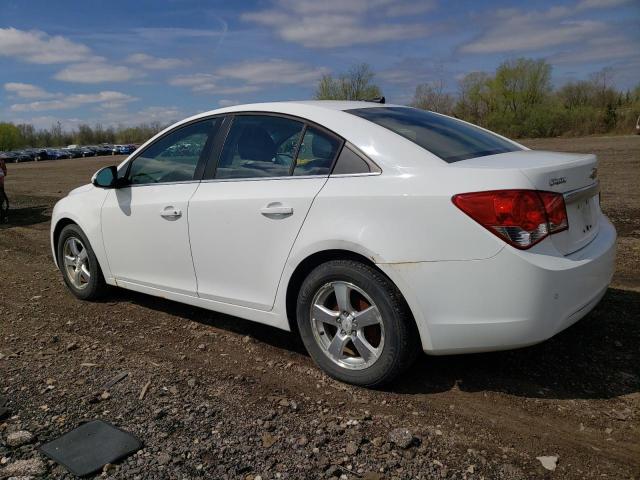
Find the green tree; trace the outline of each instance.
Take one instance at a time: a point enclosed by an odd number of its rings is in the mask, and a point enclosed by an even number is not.
[[[5,151],[14,149],[21,146],[21,141],[20,130],[14,125],[10,123],[6,123],[2,122],[4,123],[0,123],[0,151]]]
[[[455,115],[473,123],[484,124],[487,114],[491,111],[494,106],[494,97],[491,88],[493,78],[488,74],[484,72],[471,72],[463,77],[459,82],[459,86],[458,99],[454,109]]]
[[[20,136],[20,146],[26,146],[33,147],[37,146],[37,138],[36,131],[33,125],[29,124],[19,124],[15,126],[18,128]]]
[[[441,80],[435,82],[420,84],[416,88],[411,106],[422,109],[432,111],[449,115],[453,113],[455,102],[455,98],[451,94],[444,91],[444,82]]]
[[[337,79],[330,75],[323,75],[316,89],[315,98],[319,100],[368,100],[382,96],[381,90],[373,81],[375,74],[367,63],[363,63],[352,67],[347,73],[340,74]]]
[[[492,87],[502,110],[511,112],[515,117],[520,119],[535,105],[541,104],[551,91],[551,66],[543,59],[536,60],[525,58],[504,61],[497,69]]]
[[[81,145],[87,145],[95,143],[95,137],[93,129],[87,124],[79,124],[78,129],[74,137],[74,143]]]

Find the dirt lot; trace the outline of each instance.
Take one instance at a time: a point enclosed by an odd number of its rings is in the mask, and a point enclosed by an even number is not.
[[[102,475],[115,478],[411,478],[502,479],[539,478],[640,478],[640,321],[640,136],[534,140],[524,142],[534,148],[598,153],[603,189],[602,205],[620,234],[617,272],[611,289],[597,308],[582,321],[542,345],[516,351],[466,356],[424,357],[394,385],[380,392],[338,384],[318,371],[292,335],[235,318],[117,289],[102,303],[79,302],[67,292],[50,258],[48,238],[50,210],[57,198],[86,181],[96,169],[116,159],[84,159],[11,165],[6,188],[14,203],[10,225],[0,228],[0,394],[9,410],[3,421],[0,397],[0,478],[14,474],[70,479],[63,469],[41,458],[35,448],[88,419],[102,418],[138,435],[146,447]],[[23,446],[6,446],[9,433],[26,430],[35,436]],[[556,471],[545,470],[539,456],[558,456]],[[104,384],[123,371],[129,374],[103,394]],[[405,445],[396,429],[403,427],[411,432]]]

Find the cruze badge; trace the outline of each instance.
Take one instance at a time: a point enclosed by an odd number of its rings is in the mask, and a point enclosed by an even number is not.
[[[597,178],[598,174],[598,169],[596,168],[592,168],[591,173],[589,176],[591,179],[595,180]]]
[[[559,177],[555,178],[551,178],[549,181],[549,186],[554,186],[566,183],[567,181],[566,177]]]

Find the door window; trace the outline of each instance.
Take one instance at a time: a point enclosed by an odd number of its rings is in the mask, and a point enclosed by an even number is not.
[[[133,161],[128,176],[130,183],[134,185],[155,183],[180,182],[193,180],[199,162],[204,161],[206,143],[221,124],[221,118],[216,118],[194,123],[178,129],[161,138],[149,146],[137,157]]]
[[[294,175],[328,175],[341,144],[337,139],[324,133],[315,127],[308,127],[303,138],[297,158]]]
[[[234,119],[227,137],[216,171],[215,178],[223,179],[234,178],[256,178],[289,176],[295,159],[300,137],[304,126],[302,122],[282,117],[262,115],[238,115]]]

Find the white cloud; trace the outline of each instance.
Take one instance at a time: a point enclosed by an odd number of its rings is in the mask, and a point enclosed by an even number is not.
[[[189,87],[194,93],[206,93],[223,95],[227,94],[231,95],[236,94],[249,93],[260,90],[260,87],[253,85],[222,85],[216,82],[222,79],[219,75],[200,73],[186,75],[178,75],[169,80],[169,84],[175,86]]]
[[[278,59],[273,59],[264,61],[244,62],[226,66],[217,70],[216,73],[219,77],[242,81],[251,84],[272,84],[276,85],[289,84],[310,84],[318,80],[323,74],[328,73],[328,69],[324,67],[311,66],[306,64]]]
[[[239,102],[235,100],[226,99],[222,99],[218,101],[218,105],[221,107],[226,107],[235,105],[239,104]]]
[[[150,106],[137,111],[130,111],[126,109],[114,110],[104,112],[100,112],[98,117],[85,117],[81,118],[71,117],[67,118],[60,115],[40,115],[19,117],[12,120],[16,123],[22,123],[31,124],[38,128],[47,128],[60,122],[65,130],[77,128],[78,124],[84,123],[95,124],[99,124],[104,127],[117,126],[126,126],[139,125],[145,123],[159,123],[162,125],[167,125],[190,115],[190,113],[185,113],[175,106]]]
[[[48,115],[38,115],[38,116],[14,118],[12,122],[16,124],[32,124],[36,129],[44,128],[48,128],[55,125],[59,122],[65,130],[74,129],[79,123],[83,123],[79,118],[63,118],[58,115],[54,116]]]
[[[204,29],[196,29],[172,27],[146,27],[133,29],[133,32],[138,36],[143,39],[154,41],[162,40],[164,41],[171,40],[175,40],[179,38],[198,38],[217,37],[223,35],[227,28],[223,21],[220,30]]]
[[[218,77],[214,75],[210,74],[202,73],[197,73],[195,74],[179,75],[174,77],[170,79],[169,84],[175,86],[179,86],[192,87],[196,92],[198,88],[206,87],[214,87],[216,81]]]
[[[527,14],[515,15],[505,18],[473,42],[463,46],[461,51],[468,53],[501,53],[535,51],[544,48],[583,41],[595,35],[601,34],[606,30],[606,26],[603,22],[589,20],[575,21],[550,22],[548,18]]]
[[[577,5],[578,10],[579,9],[604,8],[608,8],[625,4],[630,2],[630,0],[581,0]]]
[[[246,13],[240,17],[244,20],[272,28],[282,39],[308,47],[319,48],[330,48],[428,36],[429,30],[424,23],[390,22],[389,17],[404,17],[421,13],[433,8],[434,3],[430,1],[418,3],[410,1],[384,0],[277,0],[273,7],[265,10]]]
[[[449,65],[448,58],[443,60],[432,57],[412,57],[403,58],[376,74],[376,78],[386,82],[402,86],[409,89],[413,89],[417,84],[449,78],[452,76]]]
[[[54,78],[61,81],[77,83],[89,83],[120,82],[130,80],[142,76],[142,74],[126,66],[112,65],[105,62],[90,62],[74,64],[66,67],[55,74]]]
[[[169,85],[187,87],[196,93],[204,93],[222,95],[231,95],[244,94],[258,91],[268,85],[291,85],[298,84],[303,85],[315,83],[323,74],[328,73],[328,69],[296,62],[292,62],[279,59],[273,59],[264,61],[244,62],[228,65],[217,70],[213,74],[207,73],[198,73],[176,76],[169,80]]]
[[[585,19],[575,19],[576,14],[590,9],[610,7],[624,3],[629,0],[583,0],[572,6],[555,6],[543,11],[511,9],[498,10],[492,17],[487,29],[478,37],[460,48],[461,52],[483,54],[539,51],[548,48],[589,42],[598,37],[605,37],[610,34],[611,28],[605,21]]]
[[[174,69],[183,66],[189,65],[191,61],[174,58],[168,58],[156,57],[143,53],[137,53],[128,56],[125,61],[128,63],[133,64],[140,68],[155,70]]]
[[[54,100],[43,100],[25,103],[11,105],[10,110],[14,112],[42,111],[53,110],[64,110],[77,108],[91,104],[100,104],[107,107],[114,107],[121,106],[132,101],[137,100],[135,97],[116,91],[103,91],[93,94],[72,94],[60,97]]]
[[[163,125],[167,125],[172,123],[187,116],[179,107],[173,106],[150,106],[138,111],[129,111],[125,110],[106,112],[100,116],[100,122],[104,125],[138,125],[146,123],[159,123]]]
[[[605,37],[598,37],[591,39],[575,48],[571,50],[560,52],[549,57],[548,60],[554,64],[568,64],[591,63],[606,60],[614,60],[624,58],[640,58],[639,50],[637,45],[622,36],[609,36]]]
[[[0,28],[0,56],[14,57],[31,63],[44,64],[67,63],[85,60],[92,58],[91,50],[87,46],[73,42],[61,36],[51,36],[42,31],[34,30],[26,31],[13,28]]]
[[[41,99],[52,98],[61,95],[48,92],[38,86],[26,83],[14,82],[9,82],[4,84],[5,90],[21,98],[32,99]]]

